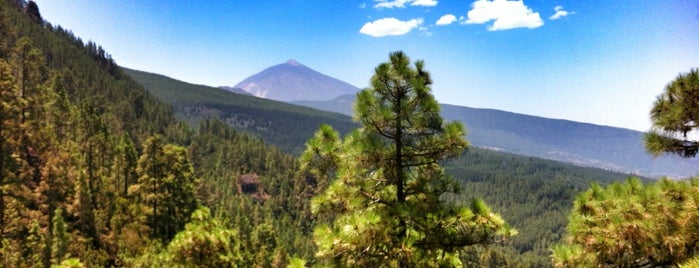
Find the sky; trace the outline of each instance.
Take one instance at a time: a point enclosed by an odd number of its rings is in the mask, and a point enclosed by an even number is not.
[[[367,86],[374,69],[379,63],[387,61],[389,52],[403,50],[412,60],[423,60],[434,81],[432,91],[439,102],[472,107],[497,109],[532,115],[647,131],[651,126],[648,114],[653,102],[667,84],[679,75],[699,66],[699,0],[652,0],[566,1],[530,0],[520,1],[498,0],[220,0],[199,1],[183,0],[137,1],[133,0],[36,0],[44,20],[70,30],[84,41],[92,40],[103,47],[121,66],[165,75],[182,81],[213,86],[231,86],[268,67],[293,59],[315,70],[362,88]]]

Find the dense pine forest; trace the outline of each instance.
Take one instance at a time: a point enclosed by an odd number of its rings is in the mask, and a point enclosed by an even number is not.
[[[395,154],[395,146],[384,143],[383,128],[372,134],[370,124],[351,132],[353,127],[382,118],[371,111],[381,110],[385,100],[362,92],[366,110],[360,111],[365,121],[351,123],[341,116],[279,104],[259,113],[254,106],[244,111],[251,121],[274,116],[291,132],[308,136],[277,137],[264,131],[242,131],[222,116],[205,116],[181,109],[161,94],[168,85],[143,83],[134,71],[122,69],[103,48],[43,19],[36,2],[20,0],[0,0],[0,267],[286,267],[386,265],[391,266],[547,267],[552,266],[621,266],[674,265],[692,258],[697,247],[696,205],[699,201],[696,181],[681,182],[626,179],[628,175],[543,160],[468,147],[458,123],[443,123],[429,97],[430,78],[417,61],[413,70],[407,57],[390,56],[408,67],[395,71],[386,69],[387,78],[397,73],[424,84],[409,95],[422,113],[402,121],[419,123],[405,143],[405,148],[419,148],[425,144],[443,151],[405,151],[415,155],[404,163],[408,171],[390,173],[381,155]],[[337,174],[361,173],[372,178],[384,173],[405,180],[406,192],[394,205],[379,206],[403,186],[377,188],[364,181],[344,181],[336,178]],[[364,231],[368,237],[348,237],[340,222]],[[635,252],[631,248],[671,246],[673,255],[660,250]],[[627,216],[625,207],[635,204],[658,204],[634,209]],[[667,216],[670,220],[646,225],[657,215]],[[615,248],[612,234],[628,235]],[[334,125],[341,134],[326,126],[313,134],[322,123]],[[648,234],[641,242],[627,239],[640,234]],[[424,205],[423,210],[408,208],[406,204]],[[228,113],[234,112],[227,104],[217,104]],[[201,102],[198,107],[207,112],[209,103]],[[376,197],[364,189],[377,189]],[[291,125],[301,117],[310,120]],[[201,88],[209,94],[224,94]]]
[[[2,179],[0,211],[2,243],[0,258],[3,267],[40,267],[61,264],[71,266],[154,266],[159,262],[190,263],[181,255],[193,245],[186,244],[201,238],[204,244],[209,235],[221,235],[220,230],[227,230],[228,236],[219,237],[221,243],[208,250],[228,250],[218,255],[201,249],[200,256],[211,256],[239,266],[250,266],[255,263],[273,266],[288,262],[288,256],[312,257],[312,243],[303,237],[303,230],[297,225],[310,222],[300,213],[308,200],[302,195],[309,191],[294,181],[294,159],[250,136],[237,133],[217,121],[203,121],[195,130],[175,120],[171,107],[160,102],[122,72],[106,52],[93,42],[84,42],[65,29],[54,27],[42,20],[34,2],[2,1],[0,16],[2,92],[2,127],[1,131]],[[196,211],[198,221],[190,222],[190,216]]]

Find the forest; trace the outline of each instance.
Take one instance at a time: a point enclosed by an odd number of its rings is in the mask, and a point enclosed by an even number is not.
[[[679,181],[630,178],[624,174],[474,148],[463,138],[469,122],[447,122],[439,116],[439,109],[430,92],[431,78],[420,60],[413,62],[401,52],[392,53],[371,78],[372,88],[358,94],[354,123],[347,123],[338,117],[279,104],[264,113],[249,107],[250,122],[276,116],[282,121],[302,120],[303,124],[294,125],[309,134],[304,138],[265,140],[264,133],[237,131],[223,116],[189,117],[152,88],[173,86],[143,83],[129,70],[122,69],[103,48],[43,19],[34,1],[0,0],[0,267],[461,267],[592,267],[697,265],[699,184],[694,179]],[[647,136],[648,151],[678,153],[690,157],[697,144],[666,137],[667,127]],[[677,122],[663,117],[671,106],[660,99],[655,112],[657,118]],[[697,70],[680,79],[680,88],[697,83]],[[329,118],[343,124],[339,131],[319,122]],[[226,113],[236,112],[219,103]]]

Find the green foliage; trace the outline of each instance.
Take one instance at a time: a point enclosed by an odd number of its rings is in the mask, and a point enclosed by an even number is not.
[[[604,188],[592,183],[589,190],[577,196],[569,219],[567,243],[553,248],[552,255],[554,265],[562,267],[576,267],[582,265],[609,265],[619,267],[646,266],[663,266],[680,264],[694,257],[696,246],[699,241],[699,213],[697,209],[699,202],[699,180],[675,181],[665,179],[646,185],[636,178],[629,178],[625,183],[613,183]]]
[[[68,227],[64,219],[63,214],[63,210],[59,208],[55,210],[53,219],[52,220],[53,229],[52,232],[51,255],[51,263],[56,264],[62,263],[64,260],[68,259],[68,249],[70,242],[70,238],[67,232]]]
[[[116,214],[117,201],[127,201],[124,190],[118,198],[112,193],[119,193],[111,186],[122,183],[111,176],[113,159],[123,159],[115,141],[115,137],[131,137],[136,149],[148,134],[172,129],[173,115],[168,107],[159,103],[136,83],[120,73],[111,59],[104,51],[93,43],[85,44],[66,30],[43,23],[35,23],[24,13],[26,1],[0,1],[0,123],[0,242],[0,259],[5,267],[27,266],[48,267],[52,264],[67,263],[90,266],[110,266],[119,262],[118,254],[127,243],[118,240],[127,237],[119,234],[123,226],[112,226],[112,218],[127,218],[132,215]],[[69,256],[79,256],[83,262],[64,259]],[[127,164],[115,165],[128,171]]]
[[[56,265],[51,265],[51,268],[82,268],[86,266],[77,258],[70,258],[61,262],[60,264]]]
[[[699,150],[699,142],[689,140],[687,135],[696,129],[696,119],[699,112],[699,105],[696,101],[699,96],[699,69],[692,69],[689,73],[681,74],[666,86],[663,93],[657,97],[650,112],[650,116],[652,124],[652,129],[645,137],[645,146],[648,151],[656,156],[666,153],[676,154],[685,157],[694,157]]]
[[[412,68],[409,58],[401,52],[391,53],[389,62],[380,64],[371,80],[373,87],[359,92],[355,109],[355,119],[362,127],[340,142],[336,132],[324,125],[309,142],[301,165],[320,178],[335,177],[325,191],[313,200],[313,212],[328,221],[314,228],[314,238],[319,248],[316,256],[340,266],[460,266],[459,251],[468,245],[493,243],[498,239],[516,234],[497,214],[492,213],[482,201],[475,199],[470,207],[447,203],[441,198],[445,194],[455,192],[456,188],[452,179],[445,174],[438,162],[459,155],[466,146],[463,125],[455,122],[445,124],[439,115],[439,107],[430,92],[431,79],[422,61],[417,61]]]
[[[470,148],[460,157],[449,161],[444,165],[447,173],[452,174],[461,185],[461,194],[445,196],[450,202],[467,204],[473,196],[480,196],[511,225],[517,228],[520,234],[509,239],[506,243],[489,246],[488,250],[496,252],[511,264],[517,263],[516,267],[543,267],[551,265],[549,249],[563,238],[575,195],[586,189],[591,182],[597,182],[601,184],[625,180],[629,175],[607,171],[576,166],[554,161],[502,153],[476,148]],[[483,253],[480,249],[476,252],[467,254],[468,258],[464,263],[473,263],[467,266],[480,266],[478,254]]]
[[[302,268],[306,267],[306,261],[302,259],[298,258],[292,258],[287,268]]]
[[[198,204],[195,194],[195,186],[197,182],[185,148],[170,144],[164,144],[161,136],[153,136],[145,141],[143,152],[138,162],[136,172],[139,176],[138,183],[131,186],[129,191],[143,207],[139,210],[146,214],[147,220],[146,224],[151,228],[151,238],[160,240],[168,243],[176,233],[181,230]]]
[[[168,246],[165,253],[167,257],[166,265],[172,267],[237,267],[236,264],[242,262],[236,231],[225,228],[219,219],[212,218],[208,209],[202,206],[192,214],[192,220],[182,232],[178,233]]]
[[[695,268],[699,267],[699,256],[696,256],[683,263],[678,266],[681,268]]]
[[[307,174],[307,181],[312,191],[308,197],[312,197],[321,192],[325,189],[331,180],[336,175],[335,173],[341,160],[339,155],[342,144],[340,134],[328,125],[325,124],[320,126],[319,130],[315,134],[306,144],[307,148],[299,158],[301,172]]]
[[[24,243],[22,253],[22,264],[18,266],[42,266],[44,263],[44,255],[46,244],[46,240],[47,236],[44,230],[41,230],[38,222],[33,220],[30,224],[28,232],[27,237],[24,238]]]
[[[209,207],[217,217],[228,219],[228,226],[239,230],[239,238],[243,260],[240,266],[258,266],[269,267],[278,259],[283,267],[288,261],[287,255],[297,256],[312,261],[315,250],[310,235],[312,220],[310,216],[310,196],[313,190],[307,183],[306,179],[297,175],[297,167],[294,158],[278,149],[264,144],[262,140],[234,130],[219,120],[209,119],[200,122],[197,133],[192,139],[189,149],[197,177],[201,178],[197,191],[203,205]],[[254,174],[258,181],[257,187],[265,193],[266,198],[257,198],[252,194],[241,192],[240,178]],[[263,245],[267,250],[258,250]]]

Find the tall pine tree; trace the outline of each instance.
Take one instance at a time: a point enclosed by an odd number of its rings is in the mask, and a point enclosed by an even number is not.
[[[309,143],[302,165],[320,177],[331,175],[334,179],[323,193],[312,201],[314,214],[328,220],[313,231],[319,249],[317,256],[338,266],[403,267],[460,266],[459,251],[470,245],[496,242],[500,238],[516,233],[499,216],[491,212],[484,202],[475,199],[470,207],[445,202],[443,196],[458,191],[458,186],[444,171],[440,165],[444,160],[460,155],[468,144],[464,139],[464,127],[458,122],[445,123],[439,114],[440,107],[431,94],[431,78],[422,61],[415,61],[414,66],[403,52],[390,53],[389,61],[376,67],[371,86],[358,94],[354,118],[361,126],[341,143],[335,142],[333,131],[324,126]]]
[[[156,135],[146,140],[142,155],[138,161],[137,172],[139,176],[138,183],[131,186],[129,192],[135,194],[136,200],[141,206],[141,210],[147,217],[147,224],[151,230],[151,238],[164,242],[168,242],[182,229],[188,221],[192,212],[197,208],[198,202],[195,193],[196,179],[186,151],[183,147],[164,143],[162,136]]]

